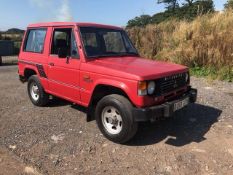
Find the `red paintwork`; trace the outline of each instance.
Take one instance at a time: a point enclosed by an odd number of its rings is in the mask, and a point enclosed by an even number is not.
[[[137,57],[118,57],[120,58],[112,57],[114,58],[109,58],[97,59],[91,62],[90,64],[97,66],[101,69],[100,72],[104,72],[102,71],[106,69],[105,74],[110,76],[114,76],[125,77],[129,79],[142,80],[151,80],[159,78],[163,76],[167,76],[172,74],[170,73],[179,72],[184,72],[185,67],[180,65],[158,61],[154,61],[141,58]]]
[[[84,23],[68,22],[50,22],[48,23],[43,23],[31,24],[27,27],[30,28],[46,27],[58,27],[71,26],[88,27],[92,26],[95,27],[109,28],[118,29],[122,29],[122,28],[114,26],[108,25],[99,24],[93,23]]]
[[[24,52],[23,49],[23,43],[19,56],[19,74],[23,76],[25,69],[31,69],[38,73],[35,63],[42,64],[44,68],[47,78],[40,77],[40,80],[46,92],[60,97],[70,101],[84,106],[88,106],[94,90],[97,85],[110,85],[121,89],[126,93],[133,104],[138,107],[143,107],[155,105],[163,102],[163,97],[159,97],[156,101],[153,97],[145,96],[138,96],[137,93],[138,81],[147,80],[153,80],[161,77],[170,75],[176,73],[186,72],[188,68],[180,65],[156,61],[152,61],[137,57],[112,57],[99,59],[87,59],[82,48],[83,48],[79,33],[79,26],[90,26],[120,29],[119,27],[88,23],[55,23],[48,23],[32,24],[27,27],[30,28],[46,27],[47,29],[43,54],[38,53]],[[53,29],[60,27],[72,27],[75,32],[75,37],[78,44],[80,59],[72,59],[71,57],[69,64],[66,64],[66,59],[58,59],[57,56],[50,55],[50,49]],[[91,82],[84,81],[84,77],[90,76]],[[54,66],[50,66],[49,63],[54,63]],[[186,87],[182,88],[186,90]]]

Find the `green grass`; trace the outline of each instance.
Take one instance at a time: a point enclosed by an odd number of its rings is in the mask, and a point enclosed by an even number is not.
[[[191,76],[192,75],[198,77],[208,77],[212,79],[217,79],[227,81],[229,82],[233,82],[233,69],[230,67],[223,67],[219,69],[217,69],[213,67],[199,67],[197,66],[190,69]]]

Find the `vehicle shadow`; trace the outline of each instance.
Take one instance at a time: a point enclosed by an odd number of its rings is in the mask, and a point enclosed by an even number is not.
[[[62,99],[58,97],[52,97],[54,98],[50,99],[48,105],[47,103],[47,107],[58,107],[65,106],[73,104],[72,103]]]
[[[206,140],[205,135],[209,130],[213,124],[217,122],[220,115],[221,115],[222,111],[218,109],[212,107],[206,106],[199,104],[192,104],[182,110],[175,113],[173,117],[165,120],[159,121],[154,123],[146,122],[139,123],[138,131],[135,137],[125,145],[132,146],[143,146],[155,144],[162,141],[166,139],[165,143],[171,145],[179,147],[179,146],[183,146],[192,142],[198,143]],[[87,108],[77,105],[75,105],[65,100],[61,99],[57,97],[53,97],[55,98],[49,101],[48,107],[52,107],[69,106],[74,109],[78,110],[82,112],[87,113]]]
[[[85,107],[74,104],[71,102],[65,100],[58,97],[56,97],[54,96],[51,100],[50,98],[49,104],[48,102],[47,107],[58,107],[65,106],[69,106],[74,109],[78,110],[82,112],[87,113],[87,108],[85,108]]]
[[[174,114],[174,117],[166,120],[153,123],[140,123],[138,131],[135,137],[131,141],[126,144],[132,146],[142,146],[155,144],[162,141],[166,139],[165,143],[170,145],[179,147],[188,144],[192,142],[196,142],[198,143],[206,140],[205,135],[208,132],[212,125],[218,121],[218,117],[221,115],[222,111],[218,109],[211,107],[198,104],[193,104]]]

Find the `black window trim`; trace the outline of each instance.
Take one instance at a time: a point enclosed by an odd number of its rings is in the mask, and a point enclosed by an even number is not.
[[[23,52],[34,53],[39,54],[43,54],[44,53],[45,43],[46,38],[48,33],[48,28],[46,27],[37,27],[39,28],[35,27],[37,28],[28,28],[26,32],[27,32],[26,35],[23,45]],[[32,31],[33,30],[45,30],[46,32],[43,43],[43,48],[41,52],[27,51],[26,49],[26,45],[28,41],[28,37],[31,30]]]

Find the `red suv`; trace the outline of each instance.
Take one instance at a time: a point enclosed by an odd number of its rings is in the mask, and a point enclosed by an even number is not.
[[[49,95],[56,96],[82,106],[87,107],[87,120],[96,119],[99,128],[104,135],[110,140],[119,143],[124,143],[133,137],[137,130],[138,122],[149,121],[155,121],[159,118],[166,118],[172,116],[173,113],[196,101],[197,94],[197,90],[191,88],[189,72],[187,67],[180,65],[157,61],[153,61],[141,58],[126,33],[122,28],[105,25],[86,23],[41,23],[29,25],[25,34],[18,61],[19,75],[21,82],[28,82],[28,94],[32,103],[37,106],[43,106],[47,104],[49,100]]]

